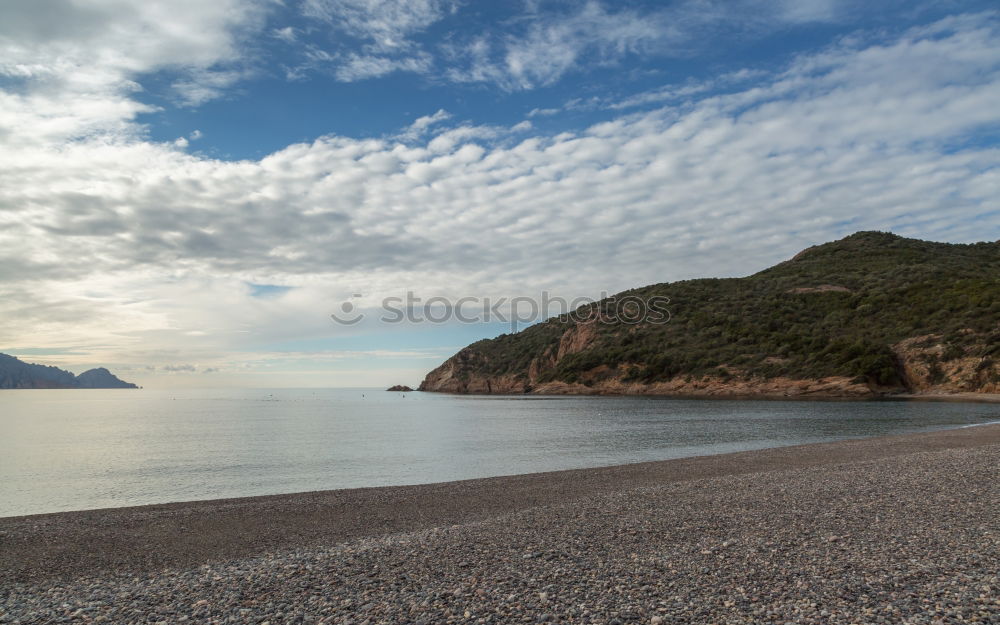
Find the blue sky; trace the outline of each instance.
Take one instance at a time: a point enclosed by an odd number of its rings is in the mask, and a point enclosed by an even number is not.
[[[954,243],[998,239],[1000,207],[1000,15],[990,2],[855,2],[850,0],[488,3],[451,0],[176,0],[172,2],[15,0],[0,9],[0,350],[76,370],[105,365],[146,386],[376,386],[411,383],[466,343],[511,329],[506,323],[379,322],[383,299],[411,292],[427,298],[597,297],[635,286],[695,277],[747,275],[815,244],[868,228]],[[334,323],[329,316],[346,303],[366,318],[356,325]]]
[[[197,130],[203,133],[195,149],[206,155],[229,160],[261,158],[292,143],[307,142],[327,134],[360,138],[389,136],[427,114],[446,109],[456,120],[511,126],[528,118],[539,132],[553,133],[577,129],[613,117],[606,104],[669,86],[703,83],[723,75],[749,70],[772,71],[784,67],[795,55],[835,43],[850,34],[887,39],[915,25],[946,17],[955,8],[947,3],[856,3],[806,0],[802,2],[733,3],[731,7],[707,2],[551,3],[409,3],[408,16],[424,28],[392,24],[394,2],[290,2],[268,7],[266,26],[248,44],[253,56],[242,60],[236,69],[244,78],[207,100],[178,101],[179,71],[163,70],[143,77],[140,100],[159,109],[139,117],[153,141],[171,141]],[[563,64],[517,73],[505,66],[519,46],[567,59]],[[369,18],[385,25],[338,26],[338,11],[349,13],[347,7],[367,7]],[[456,57],[456,51],[482,43],[490,47],[485,60]],[[596,41],[590,29],[602,30],[608,23],[621,30],[612,41]],[[376,59],[367,69],[350,69],[350,58]],[[989,10],[990,2],[967,3],[967,10]],[[379,36],[392,36],[396,45],[387,47],[376,44]],[[627,110],[650,109],[663,103],[656,101]],[[471,74],[483,73],[450,78],[449,72]],[[420,68],[405,67],[420,58]],[[680,32],[663,33],[668,26]]]

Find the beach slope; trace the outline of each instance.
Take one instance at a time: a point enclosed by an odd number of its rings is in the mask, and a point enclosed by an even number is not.
[[[375,623],[501,622],[688,623],[796,622],[1000,622],[1000,424],[931,433],[793,447],[671,461],[420,486],[336,491],[0,519],[0,622],[101,621]]]

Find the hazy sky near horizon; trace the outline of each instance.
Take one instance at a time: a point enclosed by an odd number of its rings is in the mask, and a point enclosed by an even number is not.
[[[993,2],[863,2],[852,0],[680,0],[673,2],[390,0],[8,0],[0,5],[0,352],[75,370],[105,365],[126,379],[148,386],[377,386],[412,383],[463,345],[509,329],[501,323],[387,323],[379,320],[384,297],[422,298],[596,297],[635,286],[695,277],[747,275],[789,257],[804,247],[872,228],[938,241],[968,242],[1000,239],[1000,13]],[[357,325],[334,324],[330,313],[368,316]]]

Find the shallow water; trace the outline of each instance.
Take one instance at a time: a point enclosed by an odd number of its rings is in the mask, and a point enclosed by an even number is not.
[[[590,467],[973,425],[1000,420],[1000,405],[940,402],[850,402],[700,400],[606,397],[456,396],[361,389],[218,390],[33,390],[0,392],[0,516],[365,486],[411,484],[572,468]]]

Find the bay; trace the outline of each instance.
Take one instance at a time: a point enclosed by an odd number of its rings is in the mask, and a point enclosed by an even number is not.
[[[912,401],[809,401],[699,400],[635,397],[461,396],[359,389],[281,389],[145,390],[24,390],[0,392],[0,516],[356,487],[412,484],[638,462],[975,425],[1000,420],[1000,404]]]

